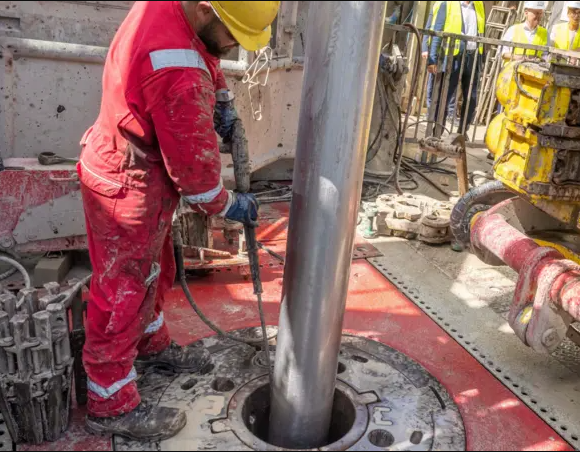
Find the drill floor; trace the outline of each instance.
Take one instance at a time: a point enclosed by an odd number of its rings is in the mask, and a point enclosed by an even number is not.
[[[465,327],[435,322],[409,289],[415,289],[420,296],[437,298],[439,304],[453,306],[463,283],[451,280],[430,260],[412,249],[412,244],[390,240],[372,243],[383,253],[383,257],[361,255],[353,261],[344,324],[344,332],[379,341],[407,355],[418,362],[442,384],[458,406],[466,430],[467,450],[574,450],[572,435],[576,437],[575,426],[548,424],[529,407],[531,403],[518,388],[488,370],[465,342],[468,334],[479,334],[480,330],[492,329],[499,336],[496,325],[484,317],[478,326],[468,322]],[[193,295],[207,315],[226,330],[259,326],[259,317],[251,282],[234,269],[220,269],[203,278],[192,278],[189,283]],[[175,286],[166,296],[165,316],[174,339],[184,345],[213,334],[193,312],[179,287]],[[94,438],[85,433],[83,426],[84,412],[82,408],[74,408],[70,430],[60,441],[38,447],[17,447],[21,450],[112,450],[111,438]],[[277,325],[282,290],[283,264],[261,251],[264,307],[268,324]],[[268,206],[269,217],[262,221],[258,239],[275,251],[284,255],[288,209],[286,204]],[[538,372],[537,359],[522,370],[518,378]],[[406,275],[401,285],[397,276],[383,274],[387,265]],[[505,347],[519,347],[513,354],[523,353],[527,350],[522,343],[520,348],[514,341],[505,341]],[[562,381],[567,384],[572,375],[563,373]],[[456,307],[457,323],[461,324],[461,311]],[[477,297],[473,295],[470,302],[477,306]],[[433,285],[440,287],[438,292],[433,292]],[[577,384],[577,377],[568,384]],[[551,410],[551,404],[542,400]]]

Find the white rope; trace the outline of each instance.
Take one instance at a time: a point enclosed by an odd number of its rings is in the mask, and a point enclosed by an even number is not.
[[[268,81],[270,69],[270,62],[272,59],[272,48],[268,46],[258,51],[255,59],[246,71],[241,83],[248,84],[248,90],[253,118],[257,121],[260,121],[263,117],[262,113],[261,96],[258,88],[258,103],[257,110],[254,106],[252,94],[252,89],[255,87],[265,87]],[[260,76],[264,68],[266,68],[265,76],[262,82],[259,77]]]

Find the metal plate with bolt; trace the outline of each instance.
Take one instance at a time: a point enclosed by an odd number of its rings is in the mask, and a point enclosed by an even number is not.
[[[343,336],[340,352],[330,434],[327,443],[321,450],[382,450],[396,445],[397,450],[465,450],[465,434],[461,417],[456,406],[443,387],[422,367],[402,354],[377,342],[353,336]],[[213,337],[200,341],[212,352],[213,364],[201,375],[176,376],[151,373],[143,375],[138,382],[144,399],[163,405],[179,407],[188,411],[188,426],[176,437],[161,444],[139,444],[115,437],[115,450],[283,450],[267,443],[270,400],[267,372],[261,352],[252,347],[236,344],[224,339]],[[242,336],[252,335],[260,337],[260,328],[237,331]]]

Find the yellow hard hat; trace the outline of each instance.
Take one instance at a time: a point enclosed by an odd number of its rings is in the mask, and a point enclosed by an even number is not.
[[[221,21],[228,29],[233,36],[243,48],[249,51],[254,51],[264,47],[268,44],[271,36],[271,24],[275,19],[279,9],[280,1],[209,1]]]

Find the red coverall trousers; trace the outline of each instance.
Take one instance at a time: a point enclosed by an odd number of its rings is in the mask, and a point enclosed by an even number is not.
[[[84,364],[90,379],[88,408],[91,415],[104,417],[115,416],[132,411],[140,402],[135,381],[136,375],[132,364],[137,355],[146,355],[161,352],[170,345],[170,339],[163,317],[162,310],[165,292],[173,285],[175,274],[175,264],[172,240],[170,232],[172,216],[178,201],[178,194],[170,186],[145,190],[125,189],[110,197],[92,190],[83,184],[81,188],[84,201],[89,248],[94,276],[91,283],[91,301],[88,305],[87,324],[87,341],[84,351]],[[147,281],[155,268],[154,264],[159,264],[161,269],[158,278]],[[159,222],[151,222],[150,218],[158,218]]]
[[[111,417],[132,411],[140,402],[135,382],[134,360],[138,355],[154,354],[162,351],[171,343],[162,313],[164,294],[174,283],[175,267],[170,231],[173,214],[180,195],[197,211],[211,216],[226,211],[231,198],[221,182],[221,162],[213,120],[216,91],[226,89],[225,79],[219,68],[219,59],[209,54],[189,22],[179,1],[166,2],[136,2],[118,31],[109,49],[103,75],[103,96],[99,117],[82,139],[83,150],[78,168],[84,203],[88,241],[93,271],[87,321],[87,339],[84,351],[84,363],[89,379],[89,411],[92,416]],[[158,278],[151,277],[159,265],[162,270]]]

